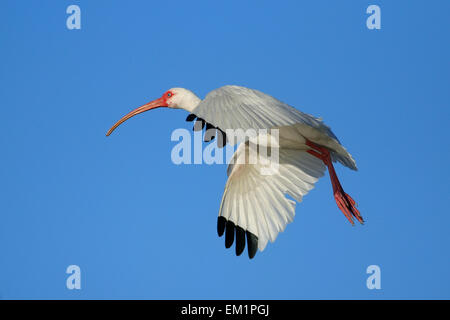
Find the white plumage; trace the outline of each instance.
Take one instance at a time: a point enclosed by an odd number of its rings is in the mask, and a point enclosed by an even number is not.
[[[285,196],[289,196],[299,202],[314,186],[319,177],[323,176],[325,167],[321,161],[302,150],[288,149],[283,148],[279,154],[279,164],[278,173],[273,175],[261,175],[261,164],[229,164],[232,169],[229,174],[222,200],[219,215],[257,236],[258,240],[258,250],[263,251],[269,241],[274,242],[280,232],[284,231],[287,224],[294,220],[296,203]],[[236,152],[235,157],[241,157],[248,148],[249,143],[241,143]]]
[[[260,91],[237,86],[225,86],[212,91],[202,100],[189,90],[182,88],[171,88],[160,98],[132,111],[121,119],[108,131],[107,136],[120,124],[134,115],[159,107],[166,107],[190,111],[187,121],[197,119],[195,128],[217,129],[218,133],[224,133],[231,129],[236,130],[278,129],[279,139],[277,146],[279,157],[279,169],[270,175],[261,173],[265,166],[259,162],[249,164],[248,151],[257,144],[262,147],[262,135],[252,138],[244,137],[235,141],[225,138],[225,143],[240,143],[227,170],[228,177],[219,210],[218,229],[219,237],[225,233],[225,244],[228,249],[236,239],[236,254],[241,255],[247,241],[249,257],[253,258],[257,249],[264,250],[269,240],[273,242],[294,218],[296,202],[300,202],[324,173],[325,169],[329,170],[335,199],[340,209],[353,225],[353,217],[363,224],[363,220],[352,198],[342,189],[332,164],[337,161],[351,169],[356,170],[356,163],[328,126],[320,119],[302,112]]]
[[[323,121],[318,118],[300,111],[287,104],[286,104],[271,96],[256,90],[238,86],[228,85],[214,90],[207,94],[206,98],[197,105],[191,112],[200,118],[220,129],[224,131],[228,129],[269,129],[295,126],[303,136],[316,143],[327,146],[333,151],[332,156],[335,160],[356,171],[356,164],[352,157],[340,143],[338,139],[328,126]]]

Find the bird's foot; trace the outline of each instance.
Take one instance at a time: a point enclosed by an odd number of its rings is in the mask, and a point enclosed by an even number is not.
[[[354,225],[353,217],[354,217],[362,224],[364,224],[364,221],[359,211],[356,207],[356,204],[352,197],[346,193],[341,189],[334,192],[334,197],[337,204],[339,208],[344,214],[351,224]]]

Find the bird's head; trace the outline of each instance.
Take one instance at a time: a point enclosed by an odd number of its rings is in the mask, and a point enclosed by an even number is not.
[[[162,107],[166,107],[176,109],[182,109],[186,110],[190,112],[199,104],[201,100],[191,91],[183,88],[172,88],[165,92],[161,97],[146,104],[133,110],[124,116],[111,127],[105,136],[108,136],[121,124],[132,117],[143,112]]]

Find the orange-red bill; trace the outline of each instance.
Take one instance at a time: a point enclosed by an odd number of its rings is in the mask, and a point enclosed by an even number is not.
[[[160,98],[158,99],[150,102],[140,107],[133,110],[124,116],[112,126],[106,134],[106,136],[108,136],[121,124],[132,117],[138,114],[154,109],[161,107],[167,107],[167,104],[164,98]]]

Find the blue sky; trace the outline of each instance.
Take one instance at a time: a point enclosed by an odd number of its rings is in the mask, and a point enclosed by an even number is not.
[[[448,16],[450,1],[132,1],[0,1],[0,87],[2,122],[0,129],[0,297],[34,299],[337,299],[450,298],[449,218],[449,188],[450,52]],[[224,239],[216,236],[216,218],[226,178],[226,165],[174,165],[170,160],[172,130],[187,127],[186,112],[160,109],[132,119],[107,139],[105,131],[127,111],[159,96],[170,87],[187,87],[202,97],[211,90],[227,84],[242,85],[266,92],[308,113],[323,117],[358,162],[358,173],[337,165],[337,172],[346,191],[356,199],[367,224],[352,227],[335,205],[328,176],[324,177],[297,207],[295,221],[253,261],[224,248]],[[65,269],[72,264],[81,266],[82,290],[67,290]],[[365,9],[372,3],[381,6],[381,30],[367,30]],[[81,7],[82,30],[66,29],[66,8],[73,3]],[[366,289],[366,267],[373,264],[381,266],[381,290]]]

